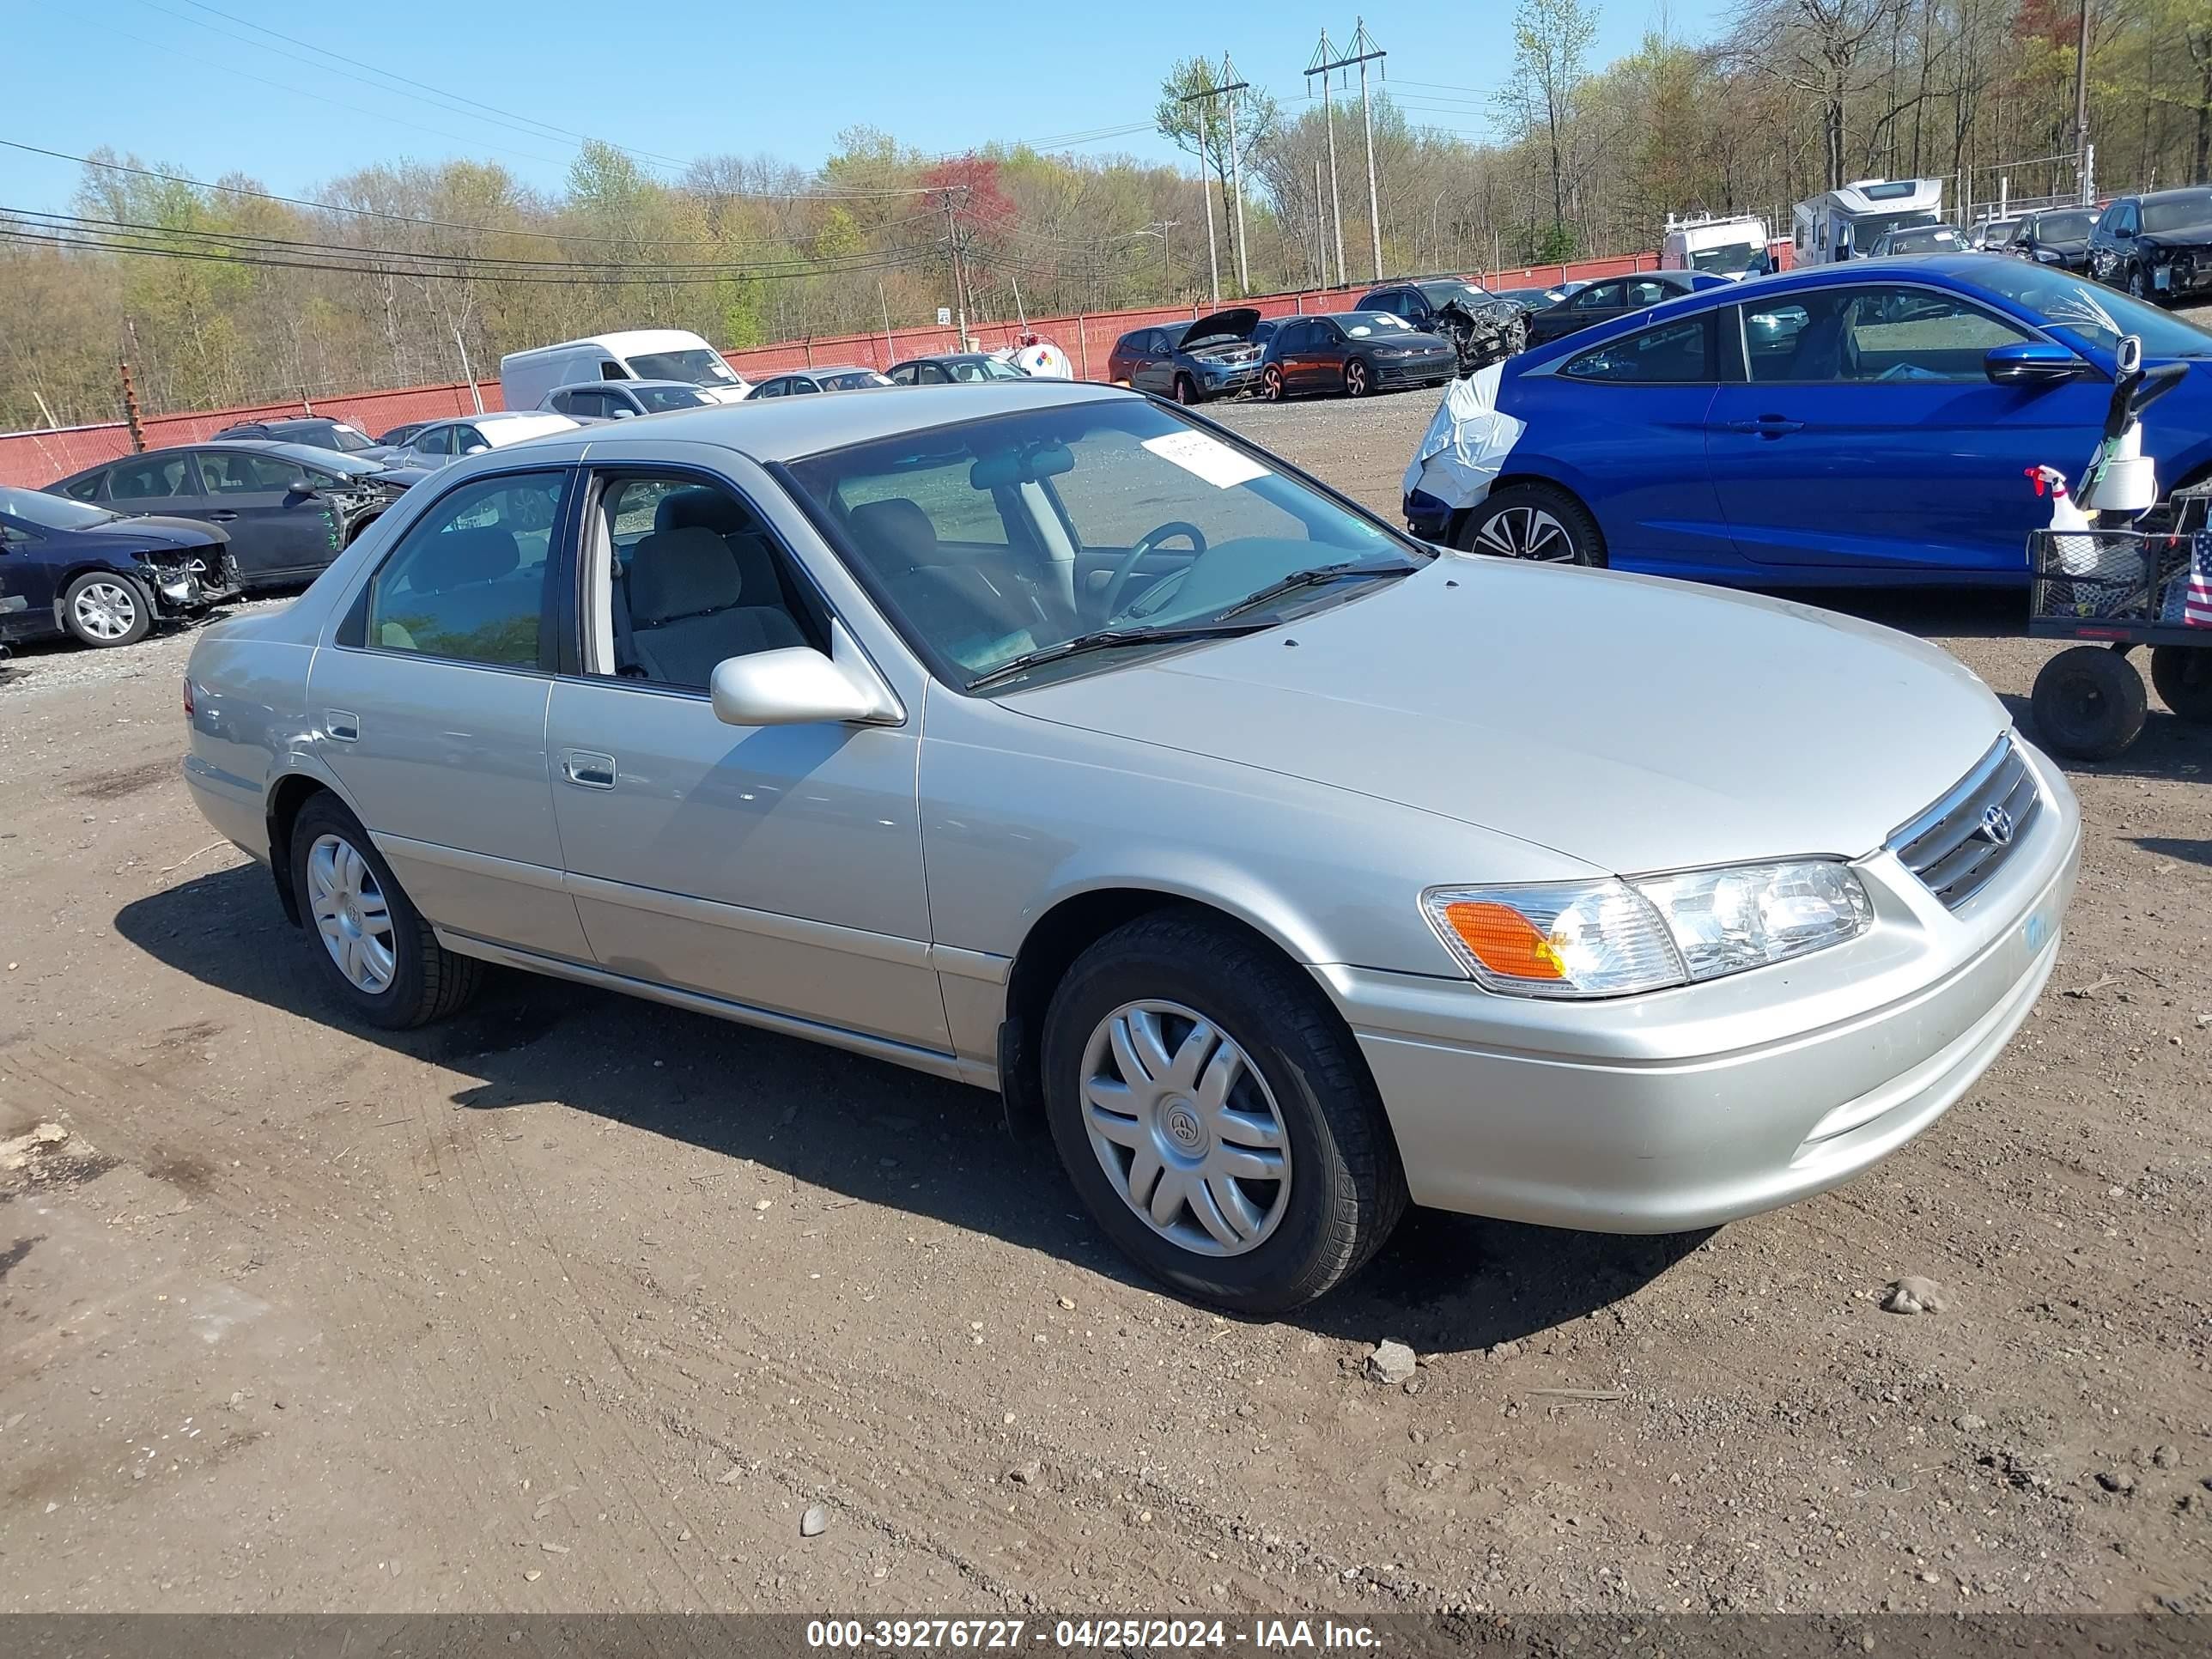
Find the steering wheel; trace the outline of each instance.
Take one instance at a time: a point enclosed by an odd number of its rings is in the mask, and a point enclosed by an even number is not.
[[[1187,521],[1167,521],[1141,536],[1115,568],[1104,592],[1103,617],[1109,619],[1117,614],[1121,594],[1140,562],[1163,540],[1180,536],[1191,541],[1194,558],[1204,554],[1207,546],[1203,532]]]

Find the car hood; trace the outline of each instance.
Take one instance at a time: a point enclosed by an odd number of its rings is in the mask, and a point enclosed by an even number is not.
[[[1255,307],[1231,307],[1198,319],[1185,331],[1179,343],[1184,349],[1209,340],[1249,340],[1254,328],[1261,319],[1261,313]]]
[[[1008,696],[1003,704],[1028,716],[1297,777],[1480,825],[1622,874],[1804,854],[1863,855],[1956,783],[2010,726],[2004,709],[1970,672],[1934,647],[1867,623],[1808,607],[1654,579],[1445,555],[1415,575],[1279,628]],[[1437,879],[1481,880],[1482,871],[1439,870]]]
[[[128,542],[138,548],[191,550],[224,544],[228,539],[228,532],[218,526],[191,519],[149,515],[122,518],[108,523],[92,526],[76,533],[89,538]]]

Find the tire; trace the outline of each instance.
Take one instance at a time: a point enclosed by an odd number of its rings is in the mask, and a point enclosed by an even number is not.
[[[300,811],[290,836],[291,875],[313,958],[342,1001],[362,1021],[386,1030],[408,1030],[447,1018],[470,1002],[482,985],[483,963],[447,951],[411,902],[357,819],[334,795],[319,793]],[[359,957],[370,969],[389,964],[377,986],[375,972],[350,973],[338,961],[343,945],[332,943],[333,937],[373,943],[381,938],[383,949]],[[374,903],[381,902],[383,927],[380,936]]]
[[[2124,751],[2138,736],[2147,719],[2148,694],[2141,676],[2123,654],[2106,647],[2084,645],[2067,649],[2046,663],[2034,682],[2031,708],[2038,731],[2048,747],[2072,758],[2092,761],[2109,760]]]
[[[2131,264],[2127,273],[2126,291],[2133,297],[2148,303],[2156,304],[2156,299],[2149,286],[2147,276],[2139,265]]]
[[[66,631],[82,644],[96,648],[127,646],[143,640],[151,629],[154,602],[145,588],[133,578],[105,570],[82,574],[69,584],[63,597],[62,620]]]
[[[1178,374],[1175,378],[1173,385],[1174,399],[1179,404],[1187,406],[1196,405],[1200,400],[1195,383],[1188,374]]]
[[[1345,394],[1347,398],[1358,398],[1370,395],[1373,388],[1371,372],[1363,360],[1354,357],[1346,362],[1343,373]]]
[[[2150,658],[2150,682],[2169,709],[2178,717],[2198,724],[2212,724],[2212,647],[2163,645],[2154,647]]]
[[[1453,544],[1459,550],[1549,562],[1602,568],[1607,562],[1603,538],[1593,517],[1580,502],[1565,491],[1531,483],[1495,489],[1464,516]]]
[[[1042,1061],[1047,1123],[1073,1186],[1101,1229],[1138,1265],[1189,1299],[1252,1316],[1283,1313],[1320,1296],[1358,1270],[1386,1240],[1407,1204],[1404,1174],[1373,1082],[1348,1030],[1316,985],[1264,943],[1204,914],[1178,908],[1146,915],[1110,933],[1079,957],[1055,992],[1045,1022]],[[1184,1060],[1186,1077],[1158,1061],[1119,1093],[1127,1114],[1093,1109],[1086,1084],[1131,1082],[1121,1054],[1148,1052],[1127,1025],[1117,1048],[1115,1024],[1126,1019],[1158,1035],[1166,1055]],[[1164,1226],[1139,1213],[1133,1182],[1156,1205],[1171,1179],[1171,1218]],[[1225,1073],[1227,1109],[1206,1103],[1206,1084]],[[1254,1173],[1273,1165],[1285,1170],[1281,1180]]]
[[[1281,403],[1286,399],[1287,393],[1281,369],[1278,365],[1269,364],[1263,368],[1261,378],[1260,394],[1261,400],[1271,403]]]

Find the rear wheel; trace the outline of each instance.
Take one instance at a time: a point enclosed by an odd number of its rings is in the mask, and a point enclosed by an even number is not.
[[[1315,984],[1260,940],[1198,912],[1167,910],[1139,919],[1103,939],[1078,958],[1055,993],[1046,1022],[1042,1061],[1048,1121],[1060,1158],[1082,1201],[1109,1237],[1139,1265],[1192,1298],[1254,1315],[1285,1311],[1321,1295],[1357,1269],[1385,1241],[1407,1202],[1404,1176],[1375,1087],[1349,1032]]]
[[[1543,562],[1602,566],[1607,561],[1601,534],[1587,509],[1570,495],[1540,484],[1514,484],[1494,489],[1465,517],[1455,544],[1462,550]]]
[[[2212,724],[2212,647],[2162,645],[2153,648],[2150,659],[2151,683],[2171,711],[2177,716],[2199,724]]]
[[[386,1029],[409,1029],[448,1017],[472,998],[481,984],[483,963],[447,951],[404,893],[364,828],[334,795],[321,793],[301,808],[290,835],[293,889],[315,941],[314,954],[339,996],[361,1019]]]
[[[1372,389],[1370,371],[1364,361],[1355,357],[1346,362],[1344,371],[1344,386],[1346,395],[1350,398],[1357,398],[1367,396]]]
[[[144,639],[152,624],[151,596],[133,579],[109,572],[92,572],[79,576],[68,586],[63,599],[63,623],[71,635],[88,647],[102,647],[125,646]]]
[[[2103,647],[2077,646],[2058,654],[2044,665],[2034,683],[2031,708],[2038,731],[2050,748],[2070,757],[2094,761],[2111,759],[2124,750],[2139,735],[2147,717],[2148,694],[2140,674],[2122,653]]]

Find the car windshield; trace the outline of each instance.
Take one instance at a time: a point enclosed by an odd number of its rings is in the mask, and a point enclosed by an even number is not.
[[[1440,282],[1415,285],[1431,306],[1439,308],[1448,302],[1455,301],[1471,307],[1488,302],[1494,297],[1475,285],[1463,282]]]
[[[1741,242],[1694,250],[1688,256],[1690,268],[1694,270],[1726,276],[1747,271],[1763,262],[1765,251],[1762,244]]]
[[[1044,665],[996,684],[1031,684],[1036,675],[1127,660],[1127,652],[1158,647],[1144,634],[1267,626],[1283,611],[1368,591],[1358,576],[1410,571],[1423,556],[1415,544],[1158,405],[1128,398],[1021,411],[855,446],[792,463],[788,476],[836,532],[860,574],[945,678],[964,689],[1030,654],[1083,641],[1097,648],[1057,670]],[[1255,598],[1289,577],[1314,570],[1329,574],[1256,603]]]
[[[627,361],[636,379],[678,380],[697,385],[729,385],[738,379],[719,354],[703,348],[631,356]]]
[[[367,476],[380,470],[382,463],[377,460],[359,460],[309,443],[285,441],[270,453],[285,460],[301,466],[312,465],[324,471],[348,477]]]
[[[45,528],[67,531],[87,528],[114,520],[121,515],[100,507],[87,505],[65,497],[15,487],[0,486],[0,513]]]
[[[632,388],[633,394],[648,412],[656,412],[701,406],[708,401],[702,393],[693,388],[672,386],[641,386]]]
[[[1940,221],[1936,212],[1923,210],[1863,216],[1848,222],[1844,228],[1849,229],[1853,246],[1863,252],[1871,249],[1884,232],[1894,229],[1911,228],[1938,225]]]
[[[1962,244],[1956,232],[1948,227],[1936,227],[1896,233],[1889,238],[1888,247],[1891,252],[1899,253],[1921,252],[1959,248]]]
[[[1384,333],[1393,331],[1412,331],[1412,325],[1402,318],[1388,312],[1358,312],[1338,315],[1334,319],[1352,337],[1361,337],[1372,333]]]
[[[2212,191],[2192,191],[2173,198],[2143,201],[2141,211],[2141,231],[2155,234],[2203,224],[2212,220]]]
[[[373,442],[365,434],[343,423],[333,422],[327,429],[327,447],[342,453],[356,453],[374,447]],[[303,431],[301,437],[313,441],[320,435]]]
[[[816,377],[818,384],[825,390],[835,391],[857,389],[892,385],[888,378],[872,370],[855,370]]]
[[[2033,222],[2033,233],[2040,241],[2084,240],[2091,234],[2097,216],[2087,210],[2058,213],[2047,213],[2038,216]]]
[[[2121,337],[2131,334],[2141,337],[2146,358],[2212,358],[2212,332],[2152,304],[2050,266],[2016,260],[1982,260],[1990,269],[1973,270],[1972,283],[2019,304],[2057,331],[2107,351],[2115,348]]]

